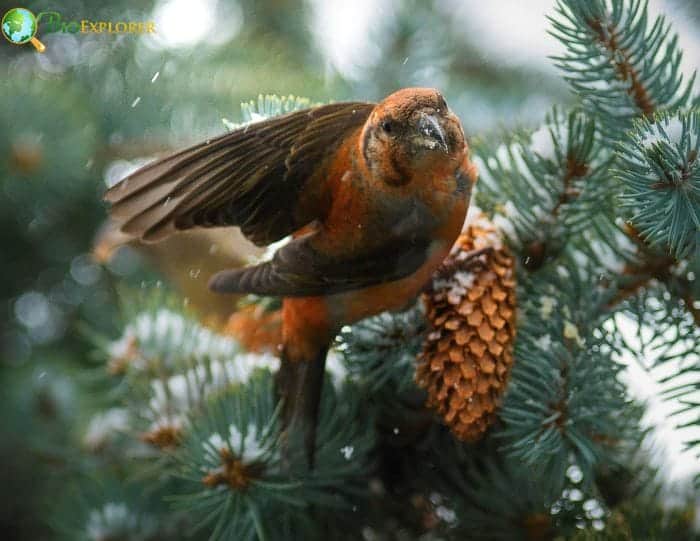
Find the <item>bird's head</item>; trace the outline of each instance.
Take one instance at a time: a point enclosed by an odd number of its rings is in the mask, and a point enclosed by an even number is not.
[[[438,90],[427,88],[406,88],[393,93],[375,106],[363,129],[361,141],[361,148],[364,159],[375,176],[380,178],[389,184],[401,185],[409,183],[415,176],[425,170],[430,170],[440,165],[450,166],[461,161],[466,147],[464,133],[459,119],[450,110],[445,100]]]

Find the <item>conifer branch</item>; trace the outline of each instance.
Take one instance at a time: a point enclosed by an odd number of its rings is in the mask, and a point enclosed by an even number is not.
[[[642,289],[649,286],[652,281],[656,280],[669,286],[675,296],[683,301],[685,308],[691,315],[696,325],[700,328],[700,309],[696,303],[692,286],[689,280],[678,276],[674,271],[679,262],[670,255],[661,253],[650,248],[633,225],[626,224],[624,229],[628,236],[634,241],[638,248],[638,252],[641,256],[636,264],[627,264],[623,272],[623,278],[615,295],[610,302],[609,308],[613,308],[628,298],[637,294]]]
[[[566,54],[552,58],[574,91],[580,96],[587,111],[595,116],[607,129],[602,135],[613,140],[621,136],[631,125],[632,121],[640,116],[650,118],[657,112],[676,110],[690,104],[695,72],[685,84],[679,68],[682,53],[678,46],[677,36],[671,34],[671,26],[662,15],[650,20],[647,7],[648,0],[558,0],[556,8],[557,16],[549,18],[552,25],[551,33],[566,47]]]
[[[622,181],[623,193],[621,199],[622,205],[632,213],[631,221],[645,241],[680,260],[700,253],[700,162],[697,157],[700,152],[700,112],[656,115],[653,120],[643,119],[636,124],[635,129],[618,144],[618,163],[613,172]]]
[[[631,59],[630,51],[620,46],[618,30],[614,25],[604,22],[601,18],[591,17],[586,20],[587,24],[594,33],[597,41],[608,53],[620,80],[628,84],[627,93],[632,97],[637,108],[646,116],[651,116],[656,109],[647,89],[642,82],[640,76]]]
[[[609,189],[607,171],[612,157],[601,144],[596,134],[595,122],[580,111],[563,114],[556,109],[546,116],[544,125],[530,135],[520,135],[493,151],[484,146],[478,147],[481,157],[479,164],[481,179],[476,196],[479,206],[494,214],[494,219],[521,254],[523,266],[529,270],[536,271],[562,251],[569,239],[587,227],[592,217],[605,210],[601,203]]]

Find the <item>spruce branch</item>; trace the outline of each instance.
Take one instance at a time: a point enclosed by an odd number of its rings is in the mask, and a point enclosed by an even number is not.
[[[666,375],[658,377],[663,398],[676,402],[673,414],[684,419],[683,424],[677,425],[678,430],[700,424],[700,407],[695,396],[700,386],[700,326],[689,314],[687,308],[677,295],[669,293],[671,282],[652,282],[636,295],[625,300],[619,308],[614,318],[615,326],[627,328],[629,336],[626,340],[618,330],[619,348],[624,349],[643,361],[643,365],[654,375],[662,371]],[[688,449],[697,453],[700,448],[700,441],[688,440],[686,444]]]
[[[108,360],[107,370],[114,375],[126,375],[136,378],[168,377],[181,372],[205,357],[222,361],[242,352],[240,345],[232,338],[215,332],[202,324],[180,297],[162,289],[159,282],[157,287],[137,290],[122,288],[119,292],[119,307],[122,314],[123,326],[121,337],[111,341],[98,338],[100,348]]]
[[[525,299],[516,342],[515,363],[511,383],[500,415],[505,425],[500,435],[506,441],[506,450],[533,467],[543,468],[543,474],[553,479],[564,479],[568,456],[574,456],[587,479],[591,480],[594,467],[609,448],[624,440],[623,419],[610,413],[623,411],[629,404],[617,375],[621,368],[613,359],[613,350],[607,346],[602,325],[607,316],[601,308],[608,301],[609,293],[600,283],[589,282],[597,276],[593,269],[579,267],[572,259],[554,268],[549,268],[543,281],[527,281],[521,298]]]
[[[205,327],[184,307],[181,300],[158,289],[152,290],[124,291],[121,298],[126,321],[120,338],[110,342],[97,337],[104,356],[108,357],[107,371],[118,378],[128,389],[128,393],[120,393],[121,401],[128,409],[125,431],[139,433],[142,441],[159,450],[170,450],[179,446],[187,429],[189,416],[203,406],[209,396],[231,385],[248,382],[257,371],[276,371],[280,361],[270,353],[246,353],[236,340]]]
[[[682,55],[676,35],[671,36],[671,26],[662,15],[650,20],[647,7],[648,0],[557,0],[556,17],[549,17],[552,27],[551,34],[565,46],[566,53],[553,59],[575,92],[579,95],[586,110],[595,116],[606,128],[603,135],[614,140],[630,127],[633,120],[641,116],[651,118],[655,112],[676,110],[689,104],[695,77],[694,73],[685,85],[679,68]]]
[[[321,104],[313,102],[308,98],[291,95],[285,96],[279,96],[272,94],[263,95],[261,93],[256,100],[251,100],[241,103],[242,122],[233,122],[225,118],[222,121],[228,130],[232,130],[273,117],[282,115]]]
[[[525,218],[542,198],[527,183],[528,177],[537,178],[528,164],[531,149],[522,144],[505,146],[483,160],[484,174],[478,201],[496,213],[496,220],[509,235],[510,243],[520,255],[524,268],[548,275],[556,264],[561,268],[587,267],[590,286],[581,288],[588,292],[571,297],[570,311],[583,310],[578,303],[593,291],[600,290],[601,305],[591,312],[608,316],[625,310],[629,303],[664,284],[664,293],[676,303],[664,302],[653,311],[659,316],[646,324],[653,329],[668,329],[657,341],[654,357],[673,362],[685,357],[690,364],[662,383],[671,390],[665,395],[680,398],[686,403],[678,410],[686,414],[698,408],[689,395],[697,386],[693,364],[700,326],[700,313],[694,281],[693,256],[697,251],[697,180],[697,112],[661,114],[639,120],[636,131],[625,137],[615,156],[608,156],[600,174],[604,181],[595,195],[600,203],[585,219],[583,228],[571,233],[565,245],[552,254],[552,242],[528,240]],[[544,456],[556,457],[571,445],[581,457],[581,464],[589,466],[600,461],[600,450],[616,440],[602,431],[597,435],[581,438],[576,428],[571,431],[571,442],[567,442],[567,427],[584,427],[587,421],[570,408],[572,386],[586,395],[585,379],[602,377],[602,373],[589,372],[585,362],[597,358],[597,369],[608,366],[610,379],[614,380],[618,371],[604,331],[599,328],[594,349],[577,352],[571,340],[556,344],[539,342],[544,327],[539,320],[531,330],[533,340],[529,344],[527,315],[519,329],[513,383],[509,396],[518,405],[511,410],[508,398],[501,414],[516,455],[522,457],[529,451],[541,458],[543,449],[527,438],[543,420],[528,404],[540,404],[545,396],[549,421],[541,425],[538,439],[550,446]],[[633,220],[626,222],[618,216],[618,208],[604,206],[621,186],[623,190],[623,210],[632,212]],[[659,240],[651,245],[640,231],[642,224],[658,235]],[[683,338],[662,322],[675,322],[681,318]],[[543,372],[534,367],[544,359],[549,359],[550,370]],[[638,218],[656,209],[663,209],[646,222]],[[550,206],[552,219],[559,217],[562,207]],[[643,310],[633,313],[635,321],[646,321]],[[520,202],[517,206],[500,204],[504,197]],[[552,133],[562,145],[568,132]],[[520,426],[522,439],[518,442],[513,426]],[[680,250],[671,255],[668,246],[674,242]],[[577,197],[565,198],[566,204],[576,204]],[[548,467],[561,469],[564,465],[553,462]],[[568,175],[563,174],[560,186],[564,186]],[[582,381],[576,375],[586,374]],[[668,234],[675,227],[675,236]]]
[[[521,255],[524,267],[534,272],[562,251],[571,237],[589,227],[591,219],[607,210],[610,185],[607,173],[612,157],[598,138],[595,122],[580,111],[575,110],[566,114],[555,108],[546,116],[544,125],[531,134],[518,133],[495,151],[485,145],[478,145],[480,180],[476,198],[478,205],[493,214],[494,222],[504,231],[512,245]]]
[[[700,330],[700,307],[697,300],[697,295],[692,281],[687,277],[688,273],[685,262],[680,262],[668,254],[651,248],[644,240],[634,226],[626,224],[624,229],[636,245],[638,257],[636,261],[626,265],[617,281],[617,290],[610,302],[609,308],[613,309],[622,302],[643,293],[645,289],[654,290],[655,283],[664,283],[671,295],[682,301],[683,307],[691,316],[696,325]]]
[[[402,313],[386,312],[359,322],[343,329],[337,338],[337,348],[352,379],[356,381],[371,395],[381,400],[386,400],[414,387],[413,376],[415,358],[420,350],[426,325],[422,304],[418,303]]]
[[[371,417],[360,415],[356,389],[347,388],[336,392],[332,385],[325,385],[322,402],[314,470],[289,474],[279,450],[280,446],[279,405],[274,402],[273,379],[269,373],[259,373],[245,385],[234,385],[210,397],[202,410],[193,413],[188,424],[190,428],[181,448],[175,455],[179,465],[179,474],[190,489],[172,496],[178,506],[191,512],[197,529],[208,527],[214,540],[254,537],[258,539],[307,538],[313,535],[330,512],[349,509],[362,493],[362,480],[369,466],[368,454],[373,444],[372,434],[364,423],[371,423]],[[319,521],[307,520],[314,512],[319,512]]]
[[[700,255],[700,139],[700,112],[695,111],[690,113],[664,114],[638,121],[634,131],[618,144],[618,162],[613,171],[620,180],[623,187],[622,202],[632,215],[631,222],[642,237],[652,246],[660,247],[679,260]]]
[[[554,535],[567,536],[575,532],[577,527],[598,525],[603,526],[608,514],[608,507],[595,486],[586,480],[581,469],[574,463],[568,464],[562,482],[527,471],[519,460],[505,457],[492,440],[477,447],[465,448],[443,437],[432,442],[424,462],[437,462],[437,492],[432,493],[429,500],[438,506],[438,517],[447,519],[440,522],[438,531],[450,539],[510,540],[515,539],[553,539]]]
[[[344,328],[336,339],[336,351],[348,373],[348,379],[356,385],[366,403],[376,408],[378,428],[390,450],[397,445],[411,445],[427,436],[433,421],[433,414],[425,408],[425,393],[416,387],[414,380],[415,362],[423,343],[427,326],[423,304],[419,302],[403,312],[395,313],[385,312]]]
[[[607,284],[617,291],[611,302],[611,308],[628,296],[636,293],[653,279],[671,282],[673,293],[681,298],[697,322],[700,315],[692,285],[679,275],[677,258],[649,244],[634,224],[617,217],[620,213],[612,193],[622,187],[626,189],[625,209],[641,209],[639,197],[655,197],[656,209],[661,207],[672,211],[654,215],[659,219],[646,223],[649,229],[667,235],[671,223],[686,256],[697,250],[697,183],[697,113],[658,116],[675,127],[675,142],[671,143],[657,130],[655,121],[642,120],[639,124],[658,136],[661,147],[667,154],[659,156],[658,149],[644,155],[643,147],[652,141],[652,136],[638,131],[619,146],[617,155],[610,153],[599,137],[593,120],[582,112],[572,112],[566,118],[556,111],[547,116],[544,126],[529,136],[519,133],[494,151],[485,145],[478,145],[481,179],[476,197],[478,204],[492,214],[494,222],[502,229],[527,270],[536,271],[563,252],[572,240],[579,251],[598,263],[602,271],[615,276]],[[676,179],[673,189],[650,188],[659,179]],[[630,185],[637,190],[634,196],[626,186]],[[685,130],[685,139],[678,136]],[[651,212],[648,203],[644,211]]]

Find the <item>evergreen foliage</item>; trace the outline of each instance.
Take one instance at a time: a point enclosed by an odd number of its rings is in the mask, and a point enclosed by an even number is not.
[[[592,481],[596,464],[600,462],[604,451],[613,449],[618,441],[634,434],[625,434],[629,418],[617,412],[632,411],[624,386],[617,377],[621,367],[614,359],[602,325],[604,321],[605,290],[599,285],[590,283],[591,268],[578,268],[574,260],[560,260],[558,266],[541,270],[536,279],[522,284],[525,291],[515,355],[517,360],[506,400],[500,414],[505,426],[501,436],[507,441],[505,449],[546,479],[564,484],[566,469],[576,463],[587,483]]]
[[[25,378],[0,374],[0,384],[11,391],[0,397],[21,414],[5,422],[17,433],[26,414],[28,433],[74,433],[80,447],[53,434],[30,444],[37,466],[25,478],[66,489],[66,496],[41,507],[52,531],[66,539],[148,541],[158,539],[264,540],[305,539],[437,540],[442,539],[562,540],[700,539],[693,527],[698,485],[671,502],[648,453],[648,431],[642,420],[646,407],[632,399],[624,382],[625,362],[638,362],[659,378],[664,398],[677,401],[684,420],[678,430],[700,426],[700,115],[693,76],[680,73],[681,48],[666,19],[649,17],[646,0],[558,0],[550,32],[566,49],[554,60],[575,97],[573,104],[552,108],[537,129],[518,128],[501,136],[480,134],[472,146],[481,172],[474,203],[496,224],[517,260],[517,334],[512,375],[495,424],[480,443],[461,444],[424,405],[426,395],[413,382],[415,362],[429,327],[420,300],[400,313],[383,313],[342,329],[329,355],[320,411],[315,468],[302,472],[291,470],[281,453],[280,404],[275,402],[274,377],[280,363],[273,351],[248,351],[222,328],[213,329],[187,308],[188,301],[160,287],[110,290],[134,261],[111,264],[110,278],[90,280],[96,268],[81,258],[72,270],[99,298],[79,309],[96,360],[81,356],[82,384],[99,398],[94,416],[66,397],[71,383],[58,366]],[[274,73],[278,62],[289,70],[278,83],[314,95],[318,75],[294,69],[307,44],[296,8],[281,1],[275,11],[244,30],[243,38],[260,65]],[[437,24],[447,24],[447,13],[409,1],[380,45],[402,57],[416,47],[443,58],[435,70],[455,69],[461,82],[472,68],[457,54],[429,50],[425,29],[411,9]],[[61,109],[68,123],[62,158],[76,167],[78,184],[89,178],[84,165],[103,126],[69,113],[85,91],[61,83],[62,99],[46,115]],[[223,120],[228,129],[319,103],[314,99],[260,95],[256,101],[243,102],[239,121]],[[14,205],[31,200],[30,189],[6,182]],[[53,199],[54,169],[46,175],[47,189],[34,203],[45,209]],[[95,315],[97,305],[121,306],[119,323]],[[20,259],[38,243],[36,232],[22,233]],[[289,52],[268,35],[290,25]],[[278,309],[277,299],[246,298],[244,302]],[[50,84],[38,79],[25,93],[44,95]],[[338,82],[324,101],[338,100],[349,87]],[[185,119],[198,114],[184,102],[180,123],[193,128]],[[84,188],[73,186],[65,198],[86,199]],[[78,304],[67,294],[58,297],[71,313]],[[230,70],[243,63],[241,47],[236,47]],[[402,81],[398,60],[386,80]],[[692,439],[687,447],[700,458],[700,440]],[[254,79],[241,81],[241,88],[254,95]],[[116,124],[121,108],[102,121]],[[483,88],[500,82],[501,73],[493,75]],[[39,221],[35,227],[45,233],[52,224]],[[9,116],[10,106],[0,104],[0,117]],[[152,152],[137,144],[136,157]],[[112,140],[105,153],[120,153]],[[203,113],[210,116],[226,108],[222,105]],[[382,66],[369,69],[381,81]],[[162,98],[177,101],[176,89]],[[136,272],[131,281],[150,277]],[[68,234],[62,244],[78,242]],[[38,259],[53,258],[50,249]]]
[[[687,105],[693,91],[694,73],[686,83],[679,67],[682,56],[677,37],[671,34],[671,24],[661,15],[652,20],[648,14],[648,0],[558,0],[555,16],[551,18],[553,35],[566,46],[566,55],[554,59],[557,66],[563,71],[564,77],[580,97],[585,108],[605,126],[604,136],[620,137],[640,115],[651,116],[656,112],[676,110]]]
[[[633,213],[631,220],[650,244],[668,248],[672,255],[678,259],[700,256],[700,163],[698,159],[700,148],[700,113],[696,111],[689,113],[667,114],[658,116],[652,121],[641,119],[630,137],[620,143],[617,175],[624,187],[623,203]]]

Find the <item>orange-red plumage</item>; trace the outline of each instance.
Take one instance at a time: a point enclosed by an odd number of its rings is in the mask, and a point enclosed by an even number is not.
[[[415,297],[450,250],[463,225],[476,172],[471,162],[460,122],[435,89],[407,88],[394,93],[378,104],[352,103],[323,106],[258,123],[179,153],[135,173],[110,190],[106,197],[127,232],[151,241],[177,230],[198,226],[238,225],[252,241],[264,245],[291,234],[295,238],[277,251],[271,261],[244,269],[222,271],[211,280],[212,289],[221,292],[283,296],[283,360],[279,378],[281,395],[286,399],[284,417],[290,439],[297,432],[304,433],[308,452],[313,455],[313,438],[324,360],[328,345],[341,326],[374,314],[403,307]]]

